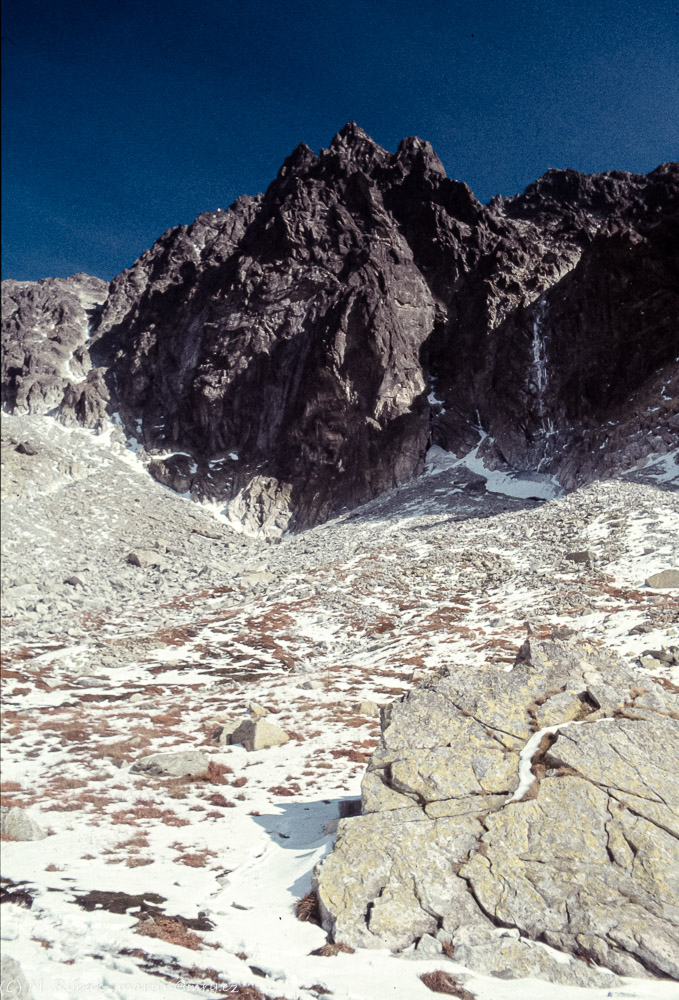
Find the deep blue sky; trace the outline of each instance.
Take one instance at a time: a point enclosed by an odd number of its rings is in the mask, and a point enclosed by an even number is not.
[[[618,169],[646,172],[665,160],[679,158],[679,0],[495,0],[236,0],[3,0],[3,275],[26,280],[85,271],[108,279],[128,265],[169,226],[189,222],[200,212],[229,205],[239,194],[264,190],[289,152],[302,140],[318,151],[347,120],[355,120],[382,145],[394,151],[401,137],[414,134],[431,141],[450,175],[469,183],[479,199],[518,192],[551,166],[591,171]]]

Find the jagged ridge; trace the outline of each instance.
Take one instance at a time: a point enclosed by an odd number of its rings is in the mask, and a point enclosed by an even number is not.
[[[264,196],[240,198],[228,211],[200,215],[193,224],[170,229],[129,269],[114,279],[91,324],[89,348],[77,337],[85,381],[77,381],[39,349],[15,349],[25,334],[10,324],[11,360],[2,373],[9,408],[58,410],[62,419],[96,425],[117,411],[126,429],[156,458],[149,467],[158,480],[193,495],[232,501],[232,513],[276,530],[309,526],[419,474],[429,443],[462,453],[477,445],[483,427],[485,461],[553,474],[568,488],[614,472],[647,453],[668,451],[678,430],[676,317],[679,313],[679,164],[664,164],[646,176],[617,171],[596,175],[551,170],[521,195],[481,205],[466,185],[449,178],[428,142],[406,138],[391,155],[350,122],[318,156],[303,144],[295,149]],[[39,327],[60,307],[52,289],[46,317],[26,320]],[[652,421],[647,418],[650,391],[659,392]],[[25,294],[11,282],[13,300]]]

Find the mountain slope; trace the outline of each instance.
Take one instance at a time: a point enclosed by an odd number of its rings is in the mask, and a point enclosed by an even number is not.
[[[449,179],[428,142],[404,139],[394,155],[382,149],[354,124],[348,124],[318,156],[304,145],[296,147],[265,194],[168,231],[128,270],[115,278],[91,325],[87,378],[43,395],[42,355],[13,350],[5,377],[8,407],[37,412],[56,406],[63,421],[101,427],[116,412],[128,435],[143,445],[153,476],[181,492],[230,504],[232,517],[271,533],[307,527],[405,482],[421,472],[431,443],[461,455],[482,443],[480,455],[490,467],[517,468],[556,477],[566,489],[615,473],[650,454],[662,454],[672,448],[679,425],[677,397],[679,289],[679,164],[664,164],[646,176],[614,172],[597,175],[552,170],[517,197],[480,204],[465,184]],[[6,337],[14,345],[18,332],[10,327]]]

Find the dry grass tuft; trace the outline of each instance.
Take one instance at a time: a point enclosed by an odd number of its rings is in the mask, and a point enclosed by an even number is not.
[[[448,973],[438,969],[437,971],[424,974],[420,976],[421,981],[432,991],[438,993],[456,997],[460,1000],[475,1000],[475,996],[467,990],[452,976]]]
[[[442,944],[442,952],[447,958],[454,959],[454,955],[455,949],[452,941],[443,941]]]
[[[146,836],[142,834],[138,834],[128,840],[120,841],[114,845],[114,849],[119,850],[123,850],[127,848],[137,847],[140,848],[149,846],[149,842]]]
[[[44,949],[49,950],[53,947],[53,942],[41,937],[34,936],[30,939],[40,944]]]
[[[189,825],[191,821],[178,817],[172,810],[160,809],[153,805],[140,804],[112,813],[111,821],[114,825],[123,824],[137,826],[140,821],[151,819],[160,819],[165,826],[184,826]]]
[[[339,942],[332,943],[328,942],[321,947],[310,952],[311,955],[323,957],[333,957],[340,953],[354,954],[355,950],[346,944]]]
[[[203,942],[200,937],[192,931],[186,929],[180,921],[169,917],[157,915],[142,918],[134,929],[140,935],[163,940],[169,943],[179,945],[194,950],[201,950]]]
[[[180,855],[174,859],[175,863],[180,863],[193,868],[206,867],[208,858],[216,857],[216,853],[205,849],[204,851],[191,853],[187,852]]]
[[[293,781],[289,786],[280,785],[271,787],[267,790],[272,794],[282,796],[293,796],[301,793],[301,789],[298,783]]]
[[[335,750],[331,751],[333,758],[347,758],[349,761],[357,763],[367,763],[370,759],[370,754],[353,748],[349,748],[346,749]]]
[[[215,793],[211,795],[208,801],[214,806],[225,808],[235,807],[235,803],[231,801],[226,799],[221,793]]]
[[[311,891],[298,900],[295,906],[295,914],[298,920],[306,922],[311,922],[320,926],[321,923],[318,899],[317,894],[313,891]]]

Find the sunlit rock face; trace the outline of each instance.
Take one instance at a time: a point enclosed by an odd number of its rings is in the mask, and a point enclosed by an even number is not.
[[[605,986],[605,970],[622,975],[679,978],[679,916],[676,905],[679,876],[677,821],[679,785],[674,764],[679,747],[678,695],[652,680],[639,687],[637,674],[619,656],[590,643],[530,640],[523,644],[511,671],[456,665],[445,676],[410,692],[383,712],[381,737],[362,782],[362,815],[340,820],[335,850],[317,867],[314,880],[324,927],[339,941],[352,946],[405,949],[428,935],[454,946],[455,959],[483,972],[509,979],[527,976],[583,986]],[[602,967],[596,973],[577,961],[563,964],[531,946],[536,940]],[[505,930],[509,938],[498,940],[497,929]]]
[[[302,144],[293,151],[264,195],[240,198],[229,210],[202,214],[191,225],[172,228],[94,300],[84,330],[55,375],[53,338],[43,334],[52,314],[27,314],[24,304],[36,284],[10,282],[9,352],[3,375],[8,407],[59,412],[62,419],[97,426],[116,413],[129,435],[153,457],[152,472],[161,481],[195,497],[237,503],[237,521],[272,532],[297,529],[325,520],[421,473],[430,443],[461,454],[477,446],[482,432],[485,462],[557,475],[567,488],[617,471],[651,453],[665,453],[677,436],[677,353],[679,164],[665,164],[646,176],[615,172],[597,175],[551,170],[519,196],[480,204],[465,184],[449,178],[428,142],[405,138],[394,154],[383,150],[355,124],[348,124],[318,156]]]

